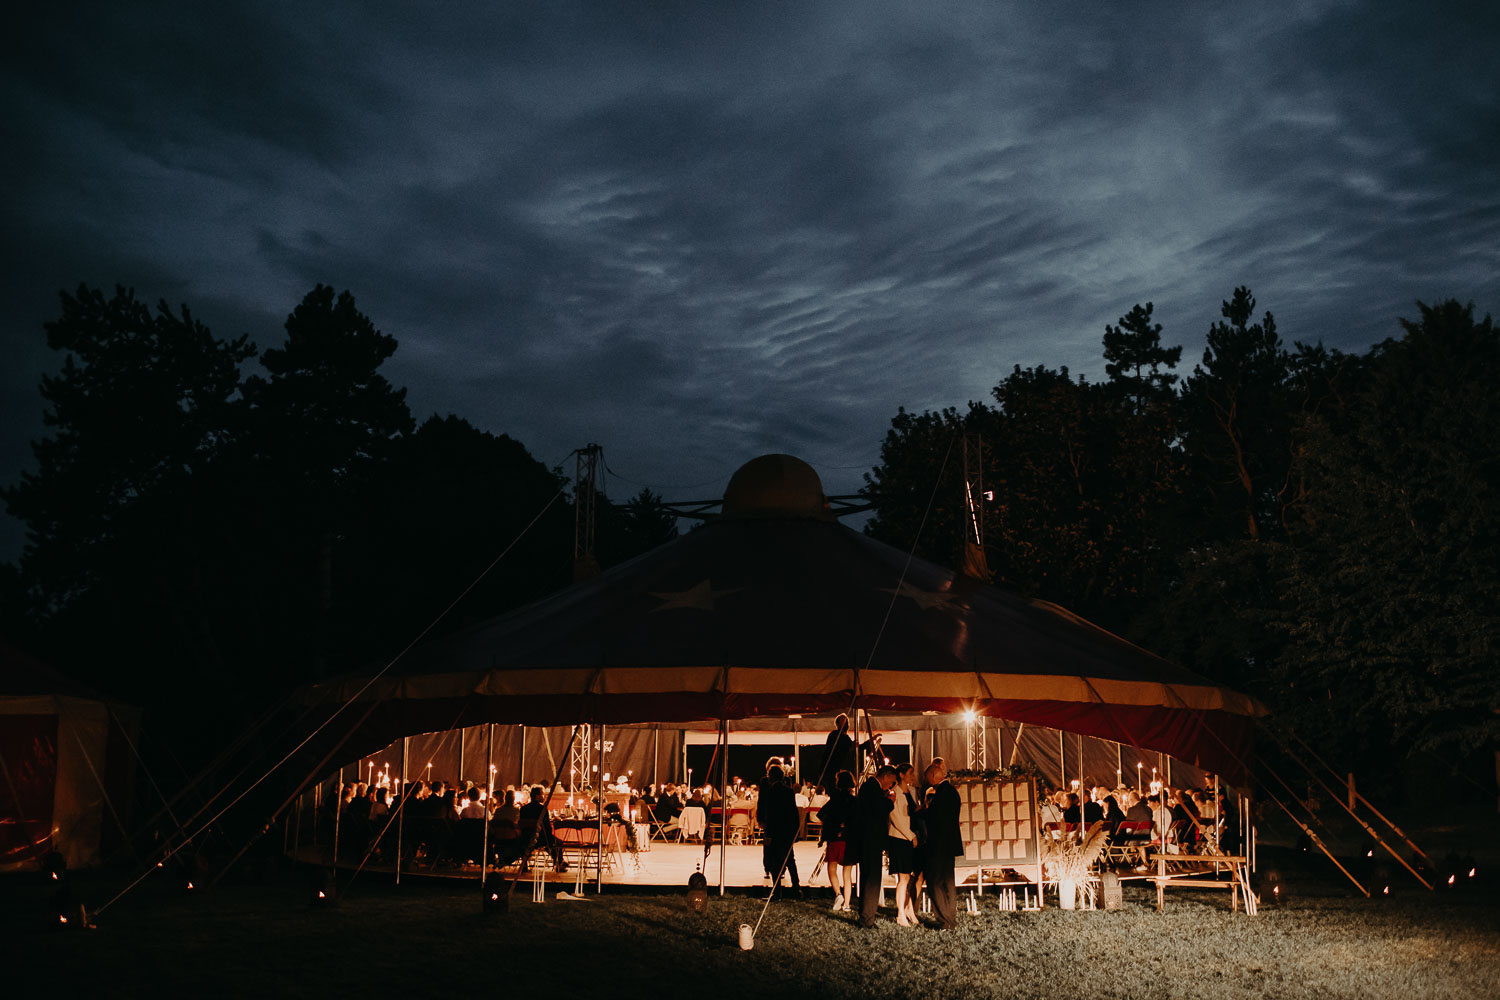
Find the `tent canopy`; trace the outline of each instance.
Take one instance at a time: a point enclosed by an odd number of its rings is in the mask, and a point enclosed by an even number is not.
[[[969,710],[1157,750],[1235,778],[1246,770],[1254,718],[1266,711],[1256,700],[1182,669],[1060,608],[975,581],[839,525],[831,515],[814,470],[790,456],[762,456],[736,472],[725,495],[722,515],[668,544],[526,608],[415,648],[371,685],[368,673],[307,689],[301,701],[320,720],[354,699],[329,728],[348,759],[377,749],[403,735],[494,722],[547,726],[577,723],[677,722],[839,712],[855,705],[872,712],[951,713]]]

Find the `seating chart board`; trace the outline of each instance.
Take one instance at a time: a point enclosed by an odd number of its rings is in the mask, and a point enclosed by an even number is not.
[[[968,779],[953,781],[961,799],[960,828],[965,846],[965,854],[955,861],[958,867],[1013,867],[1039,864],[1038,804],[1031,780],[1011,781]]]

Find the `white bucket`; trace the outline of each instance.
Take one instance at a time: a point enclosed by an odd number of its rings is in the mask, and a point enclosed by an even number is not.
[[[739,947],[743,950],[747,951],[752,950],[754,945],[753,930],[752,925],[743,923],[739,927]]]

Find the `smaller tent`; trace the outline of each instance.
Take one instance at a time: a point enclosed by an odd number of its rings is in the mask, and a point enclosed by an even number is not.
[[[120,843],[134,777],[134,743],[139,714],[52,670],[26,654],[0,642],[0,872],[35,867],[48,852],[58,851],[71,869],[101,863]]]

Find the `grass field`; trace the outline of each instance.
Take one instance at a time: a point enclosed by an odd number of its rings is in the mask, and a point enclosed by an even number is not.
[[[1251,918],[1228,911],[1228,893],[1174,892],[1163,914],[1154,912],[1154,889],[1131,887],[1123,911],[1000,912],[992,896],[953,933],[901,928],[888,919],[871,931],[827,911],[823,898],[771,904],[752,951],[738,949],[738,926],[756,921],[763,903],[749,896],[712,897],[705,914],[690,913],[680,894],[613,894],[532,904],[529,883],[518,887],[509,912],[484,916],[476,885],[409,880],[401,886],[363,877],[336,909],[311,909],[302,878],[285,872],[262,883],[222,886],[210,893],[183,893],[148,883],[102,915],[97,931],[56,933],[43,929],[48,887],[26,875],[0,883],[5,899],[7,995],[38,996],[23,984],[68,996],[357,997],[454,995],[541,990],[541,995],[772,997],[1333,997],[1453,998],[1500,997],[1500,908],[1485,888],[1434,895],[1400,882],[1391,899],[1373,902],[1288,858],[1289,905]],[[107,898],[108,880],[82,884],[85,898]]]

